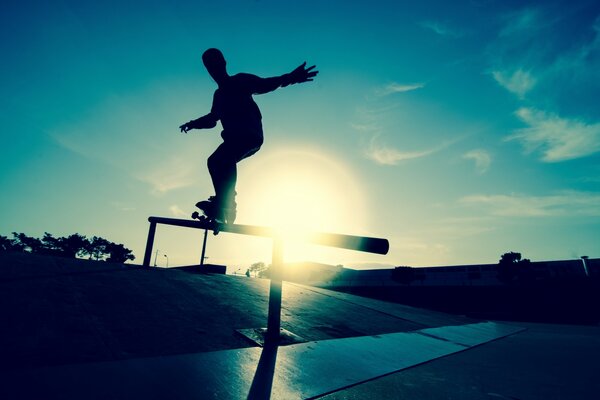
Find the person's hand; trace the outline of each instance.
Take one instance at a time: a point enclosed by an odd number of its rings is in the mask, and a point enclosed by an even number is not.
[[[179,128],[181,133],[186,133],[190,130],[192,129],[189,122],[182,124]]]
[[[286,86],[290,84],[302,83],[304,82],[313,81],[313,78],[317,75],[319,71],[312,71],[316,66],[314,65],[310,67],[306,68],[306,62],[305,62],[292,71],[288,76],[288,82],[282,86]]]

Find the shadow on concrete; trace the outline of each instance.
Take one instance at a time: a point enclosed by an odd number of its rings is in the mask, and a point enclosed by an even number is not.
[[[248,397],[249,400],[270,400],[272,388],[278,349],[278,345],[279,344],[267,341],[263,348],[251,386]]]

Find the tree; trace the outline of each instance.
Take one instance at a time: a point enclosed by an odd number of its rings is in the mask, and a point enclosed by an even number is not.
[[[17,248],[23,249],[21,251],[33,253],[40,253],[45,248],[41,240],[36,238],[30,237],[23,233],[19,233],[13,232],[14,237],[13,242]]]
[[[86,247],[86,251],[90,258],[90,259],[94,258],[96,260],[104,260],[108,253],[106,248],[112,243],[105,239],[100,237],[94,236],[88,243]]]
[[[123,263],[129,260],[136,259],[131,250],[126,248],[123,244],[117,244],[100,237],[95,236],[91,239],[86,238],[85,236],[77,233],[64,237],[55,237],[46,231],[42,239],[30,237],[22,233],[13,232],[14,239],[10,239],[4,236],[0,236],[0,251],[13,251],[42,254],[72,258],[81,258],[86,256],[90,259],[101,260],[105,260],[111,262]]]
[[[260,275],[261,273],[267,269],[267,267],[265,263],[263,262],[256,262],[251,265],[249,269],[250,273],[254,272],[254,276]]]
[[[531,268],[531,261],[528,259],[522,259],[521,253],[513,252],[509,252],[502,255],[498,265],[498,279],[504,283],[510,283],[516,280],[523,281],[529,281],[533,279],[533,272]]]
[[[8,238],[8,237],[0,235],[0,251],[16,251],[21,252],[23,251],[23,247],[19,245],[16,241]]]
[[[60,239],[53,237],[51,233],[45,232],[44,236],[41,240],[43,248],[39,250],[42,254],[55,255],[61,255],[60,248],[61,248],[60,243]]]
[[[123,263],[129,260],[134,260],[135,256],[133,255],[131,250],[125,248],[123,244],[116,244],[111,242],[107,245],[105,249],[108,253],[108,257],[106,261],[108,262]]]
[[[268,279],[271,277],[271,270],[272,264],[270,264],[263,269],[264,270],[259,271],[258,276],[259,278]]]
[[[82,257],[88,254],[87,252],[87,248],[89,244],[88,240],[85,236],[78,234],[73,234],[67,237],[63,237],[55,238],[52,234],[45,232],[44,236],[41,240],[42,246],[39,253],[71,258]]]
[[[71,235],[67,237],[62,237],[58,239],[58,247],[60,255],[71,258],[82,257],[89,254],[88,249],[89,240],[84,236],[76,233]]]

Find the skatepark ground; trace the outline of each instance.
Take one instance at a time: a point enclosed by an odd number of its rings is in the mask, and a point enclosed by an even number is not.
[[[193,269],[163,269],[23,254],[0,253],[0,399],[157,398],[234,398],[421,399],[596,399],[600,390],[600,326],[559,325],[482,321],[285,282],[283,286],[282,327],[296,336],[298,342],[276,348],[260,347],[237,330],[266,327],[269,281],[241,276],[192,273]]]

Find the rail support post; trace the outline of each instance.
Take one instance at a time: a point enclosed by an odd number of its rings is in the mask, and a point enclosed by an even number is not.
[[[205,256],[205,252],[206,248],[207,240],[208,229],[204,229],[204,233],[202,250],[201,255],[200,266],[203,266],[204,264]]]
[[[149,267],[150,265],[151,257],[153,248],[153,244],[156,230],[156,222],[150,221],[150,226],[147,240],[145,253],[143,265],[145,267]]]
[[[282,290],[283,262],[283,240],[276,236],[273,240],[273,251],[270,281],[270,289],[268,315],[266,341],[272,344],[277,344],[280,337]]]

